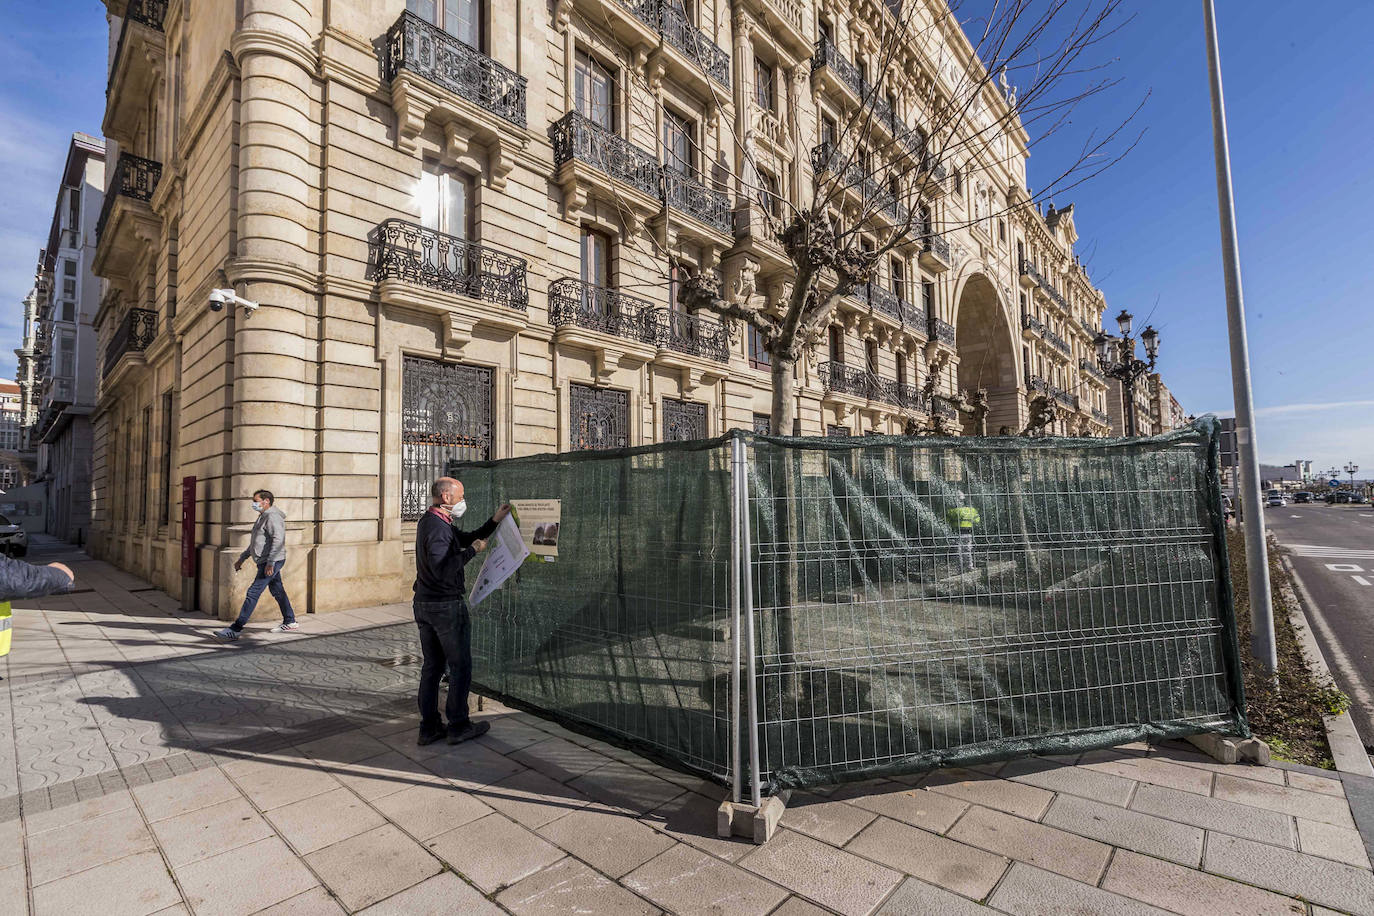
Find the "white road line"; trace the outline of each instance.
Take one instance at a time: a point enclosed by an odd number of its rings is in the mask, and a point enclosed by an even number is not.
[[[1339,668],[1349,684],[1353,703],[1374,709],[1374,698],[1363,688],[1363,678],[1358,669],[1351,661],[1325,619],[1323,611],[1312,598],[1291,562],[1288,569],[1296,590],[1302,597],[1307,612],[1306,616],[1312,626],[1320,631],[1326,642],[1326,647],[1318,647],[1329,653],[1334,666]]]
[[[1360,575],[1352,575],[1351,578],[1355,580],[1359,584],[1363,586],[1370,586],[1371,582],[1362,576]]]

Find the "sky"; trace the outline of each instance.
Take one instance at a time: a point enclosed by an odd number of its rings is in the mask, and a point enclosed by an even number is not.
[[[1278,466],[1303,457],[1322,469],[1351,462],[1374,470],[1374,313],[1358,265],[1371,260],[1367,217],[1374,209],[1374,71],[1364,61],[1374,25],[1374,3],[1328,3],[1297,27],[1287,0],[1217,0],[1260,460]],[[1088,130],[1117,124],[1149,94],[1133,125],[1145,135],[1121,163],[1053,200],[1058,206],[1075,203],[1075,222],[1091,276],[1108,297],[1107,327],[1123,307],[1161,331],[1160,372],[1188,413],[1231,414],[1233,407],[1201,3],[1190,0],[1126,0],[1122,8],[1134,18],[1091,54],[1120,85],[1080,105],[1069,128],[1033,148],[1029,183],[1046,182],[1074,157]],[[0,1],[0,173],[6,181],[0,204],[0,376],[12,377],[22,324],[22,300],[31,285],[38,249],[44,244],[70,134],[76,130],[99,134],[103,114],[107,40],[103,6],[95,0]]]

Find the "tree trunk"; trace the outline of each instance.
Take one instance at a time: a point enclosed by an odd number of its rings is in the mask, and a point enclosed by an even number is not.
[[[770,421],[770,431],[773,435],[784,436],[793,435],[796,416],[796,408],[794,394],[794,374],[796,363],[773,355],[770,359],[770,367],[773,397]]]
[[[779,542],[776,562],[784,566],[776,578],[776,635],[781,677],[779,681],[780,699],[796,697],[795,660],[795,624],[793,608],[798,589],[796,564],[790,553],[798,538],[796,501],[799,489],[800,452],[777,454],[768,471],[773,496],[775,535]],[[794,393],[796,361],[772,356],[770,365],[773,390],[773,400],[770,427],[774,435],[793,436],[796,420],[796,407]]]

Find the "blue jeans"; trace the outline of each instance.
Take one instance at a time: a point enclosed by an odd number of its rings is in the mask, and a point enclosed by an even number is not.
[[[444,731],[444,721],[440,718],[438,699],[441,675],[447,670],[450,677],[445,708],[448,734],[459,733],[470,724],[468,714],[468,696],[472,679],[471,637],[469,613],[465,601],[460,598],[452,601],[430,602],[414,600],[413,610],[418,629],[423,658],[417,698],[421,720],[421,731],[426,734],[435,734]]]
[[[284,558],[276,563],[272,576],[267,576],[265,563],[257,563],[257,571],[254,581],[249,586],[238,618],[230,627],[236,631],[242,631],[251,617],[263,591],[268,590],[280,606],[284,623],[292,623],[296,620],[294,612],[281,580],[281,573],[285,562]]]

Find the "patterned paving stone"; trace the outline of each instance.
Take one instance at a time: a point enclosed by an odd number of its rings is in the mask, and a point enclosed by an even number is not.
[[[429,878],[443,870],[440,862],[420,845],[392,825],[386,824],[304,856],[305,860],[335,896],[351,911],[361,909]]]
[[[657,916],[659,909],[575,859],[568,857],[518,882],[498,895],[497,902],[518,916],[562,916],[569,913],[584,913],[608,916]]]
[[[898,872],[791,831],[783,830],[767,843],[741,860],[740,865],[784,887],[791,888],[805,897],[844,914],[868,914],[881,902],[902,879]]]
[[[34,916],[144,916],[162,911],[181,902],[182,898],[171,878],[161,857],[155,852],[145,852],[104,864],[34,888],[32,897]]]
[[[850,851],[969,898],[982,899],[991,891],[1011,863],[1006,858],[881,817],[852,840],[846,848]]]
[[[1097,916],[1166,916],[1168,911],[1018,862],[1014,866],[989,900],[990,906],[1017,916],[1058,916],[1065,913],[1093,914]]]
[[[787,895],[786,891],[751,873],[686,846],[678,845],[647,862],[621,880],[625,886],[667,910],[685,916],[703,916],[727,913],[743,916],[760,916],[773,910]]]
[[[1205,870],[1243,882],[1357,914],[1374,914],[1374,873],[1326,859],[1223,835],[1211,835],[1208,840],[1204,864]]]
[[[536,829],[541,836],[613,878],[619,878],[677,843],[671,838],[656,831],[623,812],[600,809],[584,809],[571,813]]]
[[[1133,850],[1197,868],[1201,861],[1204,832],[1199,828],[1073,796],[1064,795],[1057,798],[1042,820],[1044,824],[1096,839],[1114,846]]]
[[[1303,916],[1305,908],[1301,902],[1270,892],[1150,857],[1127,851],[1117,851],[1101,886],[1105,889],[1186,916]]]
[[[361,911],[366,916],[453,916],[458,913],[467,916],[503,916],[504,911],[488,900],[477,890],[453,872],[444,872]]]

